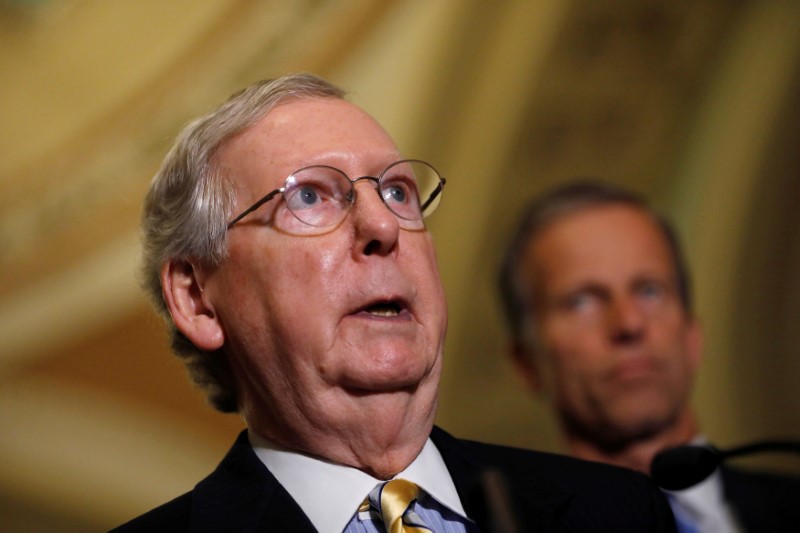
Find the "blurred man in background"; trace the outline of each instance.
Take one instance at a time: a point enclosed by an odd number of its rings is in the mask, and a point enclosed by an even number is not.
[[[652,459],[660,450],[702,440],[697,419],[690,403],[692,387],[702,354],[702,329],[692,310],[689,276],[677,238],[669,223],[651,209],[645,200],[632,192],[598,182],[583,181],[564,185],[536,200],[524,214],[503,260],[500,284],[513,339],[512,352],[514,363],[532,391],[548,399],[554,407],[569,453],[579,458],[610,463],[649,473]],[[780,530],[790,524],[795,528],[799,518],[790,492],[800,488],[796,481],[723,468],[690,489],[669,494],[678,525],[688,531]]]

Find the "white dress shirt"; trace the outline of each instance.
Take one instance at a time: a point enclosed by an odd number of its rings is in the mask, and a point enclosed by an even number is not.
[[[249,441],[256,454],[303,510],[320,533],[341,533],[371,490],[384,480],[379,480],[355,468],[332,463],[297,452],[281,449],[252,432],[248,431]],[[409,466],[395,477],[412,481],[423,489],[440,503],[465,518],[466,515],[452,479],[438,450],[429,438],[421,452]]]

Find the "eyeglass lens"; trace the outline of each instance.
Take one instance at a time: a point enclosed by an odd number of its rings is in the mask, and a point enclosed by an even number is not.
[[[304,223],[317,227],[329,226],[339,222],[355,199],[354,186],[350,179],[342,172],[332,167],[324,166],[312,166],[300,170],[291,175],[286,183],[283,195],[287,206],[294,216]],[[378,192],[385,205],[401,220],[417,222],[435,210],[441,197],[441,179],[433,167],[421,161],[408,160],[395,163],[386,169],[379,178]],[[411,224],[418,227],[422,224]]]

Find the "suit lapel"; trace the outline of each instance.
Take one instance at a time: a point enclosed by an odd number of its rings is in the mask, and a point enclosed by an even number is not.
[[[531,461],[516,464],[511,468],[503,467],[503,448],[457,440],[439,428],[433,427],[431,438],[442,456],[453,480],[468,516],[476,521],[483,531],[493,531],[493,516],[501,511],[488,503],[482,476],[490,470],[500,474],[511,501],[512,512],[522,531],[560,531],[564,529],[560,517],[568,508],[572,496],[558,488],[559,483],[551,483],[545,469]],[[530,452],[530,457],[536,457],[535,452]]]
[[[197,485],[193,491],[190,530],[204,532],[229,530],[254,532],[267,531],[315,532],[313,525],[297,504],[253,452],[244,430],[215,471]],[[431,438],[444,459],[468,516],[474,519],[483,531],[492,531],[492,510],[488,504],[482,486],[481,475],[489,469],[494,469],[504,475],[516,515],[524,531],[559,531],[563,529],[560,516],[569,507],[571,495],[559,490],[544,462],[532,460],[525,463],[515,462],[513,467],[504,466],[506,449],[457,440],[439,428],[433,427]],[[525,457],[536,458],[535,452],[529,452]]]
[[[277,531],[316,532],[314,527],[298,505],[254,453],[248,442],[246,431],[243,431],[231,449],[215,471],[197,485],[193,493],[191,523],[190,530],[201,532],[224,531]]]

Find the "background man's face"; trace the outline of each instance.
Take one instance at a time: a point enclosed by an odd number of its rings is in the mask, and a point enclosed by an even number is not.
[[[206,290],[225,329],[225,342],[241,384],[268,420],[266,425],[282,435],[305,435],[322,428],[344,431],[365,395],[415,394],[423,400],[432,419],[440,371],[447,314],[432,241],[428,232],[400,230],[397,219],[381,201],[372,182],[362,180],[356,187],[357,201],[341,224],[315,236],[289,212],[280,196],[267,203],[229,230],[229,257],[210,275]],[[237,189],[237,209],[241,211],[268,192],[279,187],[291,172],[310,165],[331,165],[352,177],[377,176],[387,165],[401,158],[393,141],[374,120],[354,105],[337,99],[304,99],[281,104],[258,123],[222,147],[216,158],[225,175],[233,179]]]
[[[536,343],[532,368],[536,375],[533,381],[550,396],[568,432],[579,433],[593,441],[613,445],[657,431],[675,419],[686,408],[699,355],[699,327],[686,313],[680,300],[674,266],[665,238],[649,215],[629,206],[615,205],[590,208],[563,216],[544,228],[530,246],[523,259],[523,275],[528,283],[535,283]]]

